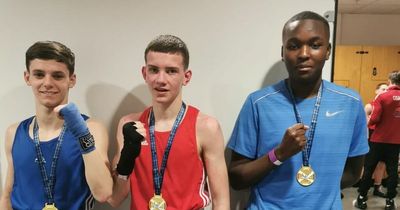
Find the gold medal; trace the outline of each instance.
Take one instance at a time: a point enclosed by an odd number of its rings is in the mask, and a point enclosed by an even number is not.
[[[149,209],[152,210],[166,210],[167,206],[165,201],[162,197],[161,195],[155,195],[150,199],[149,204]]]
[[[310,186],[315,180],[315,174],[313,170],[310,166],[302,166],[298,172],[296,178],[299,184],[305,187],[308,186]]]
[[[50,204],[46,203],[43,209],[41,210],[58,210],[55,205],[54,203]]]

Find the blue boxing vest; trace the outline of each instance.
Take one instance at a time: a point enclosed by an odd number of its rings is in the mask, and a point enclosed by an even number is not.
[[[14,210],[42,210],[47,200],[44,184],[36,157],[35,145],[33,140],[29,135],[29,126],[32,122],[33,116],[20,123],[15,134],[12,150],[14,173],[14,181],[11,196],[11,202]],[[84,174],[84,164],[77,140],[67,128],[64,136],[64,140],[61,146],[60,156],[57,164],[54,191],[54,198],[56,207],[60,210],[88,210],[93,209],[95,201],[91,193]],[[40,142],[40,146],[45,160],[46,175],[50,174],[51,165],[58,137],[45,142]],[[89,117],[84,116],[85,120]]]

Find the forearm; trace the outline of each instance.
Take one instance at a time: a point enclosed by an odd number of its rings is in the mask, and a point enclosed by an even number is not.
[[[113,178],[114,185],[113,186],[113,191],[111,196],[108,200],[108,202],[111,206],[115,208],[119,206],[125,199],[129,193],[130,190],[129,179],[125,180],[120,178],[118,178],[117,173],[114,173]]]
[[[352,157],[347,159],[343,173],[341,181],[341,189],[343,189],[351,186],[357,182],[360,178],[362,170],[362,168],[364,164],[364,156],[355,156],[357,157]]]
[[[85,172],[86,180],[93,195],[96,200],[100,202],[106,202],[111,195],[112,191],[113,183],[111,175],[110,170],[106,163],[97,150],[92,151],[92,152],[82,155],[83,157],[85,168]]]
[[[341,189],[348,188],[346,187],[351,187],[353,185],[360,179],[361,173],[357,175],[358,174],[354,174],[349,172],[344,172],[342,177],[341,180]]]
[[[11,193],[3,192],[2,196],[0,198],[0,209],[5,210],[13,210],[12,207],[10,198],[10,194]]]
[[[213,200],[212,203],[212,210],[230,210],[230,208],[229,199],[226,201],[217,201]]]
[[[230,179],[229,180],[231,185],[233,189],[240,190],[245,189],[257,183],[263,179],[267,175],[276,167],[269,159],[267,154],[256,160],[251,160],[240,162],[232,163],[229,169],[229,175]]]
[[[215,191],[211,192],[212,196],[212,209],[215,210],[228,210],[230,209],[229,190],[228,180],[226,179],[222,180],[220,180],[225,182],[221,183],[220,182],[221,186],[219,186],[218,191]]]

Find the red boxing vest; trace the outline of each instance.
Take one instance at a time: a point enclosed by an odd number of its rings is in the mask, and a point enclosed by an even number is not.
[[[164,175],[161,191],[162,196],[167,205],[167,210],[185,210],[200,209],[206,207],[210,202],[210,198],[207,187],[206,176],[203,163],[198,153],[196,139],[196,121],[199,110],[189,105],[187,111],[181,123],[178,128],[171,148]],[[130,177],[131,191],[131,210],[141,210],[148,209],[149,200],[154,196],[154,189],[152,169],[152,160],[148,119],[151,108],[147,108],[141,115],[140,120],[144,125],[147,131],[146,141],[142,141],[141,151],[139,156],[135,161],[135,167]],[[162,160],[170,132],[157,132],[156,130],[155,134],[158,163],[160,169]]]

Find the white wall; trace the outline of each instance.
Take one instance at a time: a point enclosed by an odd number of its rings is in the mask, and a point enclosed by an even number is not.
[[[2,88],[0,88],[0,133],[4,136],[7,125],[21,120],[34,114],[34,105],[31,90],[23,82],[24,60],[24,53],[30,45],[39,40],[57,40],[69,46],[76,53],[76,69],[78,84],[70,91],[70,101],[77,103],[82,112],[102,121],[108,126],[111,138],[115,135],[116,124],[121,116],[129,112],[140,111],[149,104],[150,98],[140,73],[140,68],[144,63],[143,52],[148,42],[159,34],[173,34],[182,38],[188,45],[191,57],[190,66],[193,71],[192,81],[184,90],[184,99],[187,103],[194,104],[204,112],[216,117],[221,124],[226,141],[228,140],[238,113],[246,97],[249,93],[286,77],[286,71],[280,60],[281,32],[284,22],[294,14],[303,10],[312,10],[322,14],[329,10],[334,10],[334,1],[306,0],[286,0],[276,1],[272,0],[190,1],[185,0],[165,1],[150,0],[146,1],[122,0],[118,1],[96,0],[79,1],[75,0],[64,1],[44,0],[0,0],[0,67]],[[237,192],[232,192],[232,208],[242,206],[247,197]],[[3,148],[5,139],[1,138],[1,174],[4,182],[6,163]],[[331,72],[330,60],[326,65],[323,77],[329,81]],[[107,204],[99,204],[96,209],[111,209]],[[128,209],[129,200],[127,200],[120,209]],[[113,138],[109,155],[113,155]]]
[[[400,45],[400,27],[398,27],[400,24],[400,15],[388,15],[366,14],[338,14],[337,39],[337,44],[344,45]]]

